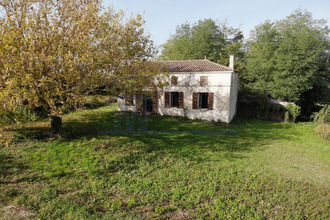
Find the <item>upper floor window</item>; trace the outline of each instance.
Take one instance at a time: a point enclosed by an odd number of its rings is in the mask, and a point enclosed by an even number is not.
[[[208,84],[208,76],[200,76],[200,86],[207,86]]]
[[[174,86],[178,85],[178,77],[176,76],[172,76],[171,79],[171,85],[175,85]]]

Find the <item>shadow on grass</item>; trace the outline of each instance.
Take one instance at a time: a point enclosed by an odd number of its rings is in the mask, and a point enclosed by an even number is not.
[[[16,160],[12,155],[8,154],[0,154],[0,184],[14,184],[22,182],[28,180],[25,178],[20,178],[13,180],[11,180],[12,177],[24,172],[24,171],[28,169],[28,167],[23,163]]]
[[[265,145],[272,141],[287,139],[291,138],[285,130],[287,124],[274,123],[256,120],[238,120],[233,124],[205,122],[178,117],[172,117],[155,115],[151,115],[147,117],[125,112],[121,113],[107,110],[107,111],[92,112],[82,113],[77,116],[69,118],[64,121],[62,135],[56,140],[62,143],[73,142],[82,138],[86,141],[93,139],[109,139],[117,137],[125,137],[129,141],[128,145],[137,142],[142,144],[136,149],[138,153],[130,153],[117,159],[112,161],[113,164],[109,166],[107,172],[115,172],[121,169],[134,169],[136,161],[143,160],[153,160],[155,155],[161,156],[163,154],[168,153],[176,157],[184,158],[196,161],[233,160],[245,158],[245,153],[256,150],[262,150]],[[29,127],[14,129],[16,133],[16,141],[27,141],[31,140],[44,141],[48,141],[53,138],[47,127]],[[109,148],[114,147],[111,143]]]

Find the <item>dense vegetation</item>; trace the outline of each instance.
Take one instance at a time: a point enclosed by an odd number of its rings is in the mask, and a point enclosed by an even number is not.
[[[179,118],[155,116],[145,119],[129,114],[116,112],[114,105],[91,110],[81,111],[64,116],[64,130],[62,136],[56,138],[48,133],[49,129],[47,121],[36,122],[4,128],[2,132],[8,139],[8,146],[2,145],[0,149],[0,218],[10,219],[26,216],[33,218],[87,219],[96,217],[107,218],[177,218],[219,218],[236,219],[240,218],[271,219],[295,218],[300,219],[329,219],[329,143],[313,133],[315,125],[311,123],[276,123],[253,120],[239,120],[230,125],[219,123],[207,123]]]

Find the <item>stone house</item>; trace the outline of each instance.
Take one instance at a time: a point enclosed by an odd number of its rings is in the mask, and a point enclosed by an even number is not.
[[[239,84],[238,72],[233,69],[234,57],[231,55],[229,68],[225,66],[206,60],[188,60],[166,61],[160,61],[161,64],[169,75],[170,85],[157,92],[154,96],[142,96],[141,99],[135,96],[128,99],[118,98],[118,111],[136,111],[140,109],[144,112],[153,112],[161,115],[180,116],[185,116],[191,119],[198,119],[212,121],[222,121],[228,123],[234,118],[236,111],[236,106]]]

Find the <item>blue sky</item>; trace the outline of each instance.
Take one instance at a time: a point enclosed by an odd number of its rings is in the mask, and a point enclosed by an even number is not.
[[[245,38],[248,38],[250,31],[257,25],[263,22],[267,19],[274,20],[282,19],[290,14],[297,8],[306,9],[312,13],[315,19],[323,18],[330,22],[330,0],[225,0],[146,0],[104,0],[104,6],[108,6],[113,5],[116,11],[120,9],[125,10],[127,14],[134,13],[144,13],[144,17],[146,21],[146,27],[155,43],[158,46],[165,43],[169,38],[171,34],[175,34],[175,30],[177,26],[187,21],[193,23],[201,19],[210,18],[222,22],[226,20],[229,26],[240,27],[244,34]]]

